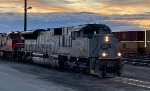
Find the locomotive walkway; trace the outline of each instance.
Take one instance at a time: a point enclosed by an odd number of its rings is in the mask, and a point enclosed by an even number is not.
[[[105,79],[94,77],[87,75],[78,74],[74,73],[66,72],[62,72],[41,67],[36,65],[24,64],[15,62],[11,62],[0,60],[0,91],[112,91],[110,90],[119,91],[149,91],[150,89],[150,81],[149,76],[150,78],[150,68],[144,67],[133,66],[129,65],[125,65],[124,69],[124,73],[122,77],[114,78],[105,78]]]

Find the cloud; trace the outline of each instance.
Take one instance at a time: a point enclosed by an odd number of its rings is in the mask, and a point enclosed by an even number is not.
[[[141,30],[150,28],[150,22],[149,24],[150,16],[150,9],[149,4],[150,6],[150,0],[28,0],[28,6],[34,7],[32,9],[28,10],[29,16],[30,21],[36,21],[42,23],[46,24],[47,22],[51,22],[60,23],[61,25],[61,21],[69,22],[71,26],[71,24],[76,24],[80,23],[84,20],[84,23],[93,22],[100,22],[101,20],[103,23],[107,23],[111,26],[113,26],[114,30],[117,30],[117,25],[122,31],[125,27],[127,28],[129,28],[125,26],[130,26],[131,31],[134,26],[133,30]],[[6,20],[13,21],[17,22],[15,21],[23,22],[23,18],[24,4],[23,0],[1,0],[0,7],[0,12],[5,12],[6,16],[3,16],[4,13],[2,14],[0,13],[0,17],[1,23]],[[72,13],[74,12],[92,12],[97,14],[87,13]],[[59,13],[49,13],[51,12],[61,12]],[[72,18],[76,18],[71,21]],[[36,27],[36,22],[34,22],[34,23]],[[101,16],[104,20],[102,21]],[[121,29],[122,25],[124,28]],[[65,13],[60,13],[62,12],[67,12]],[[8,13],[8,12],[12,12],[13,13]],[[86,20],[84,16],[86,16]],[[118,24],[120,23],[124,25]],[[69,12],[71,13],[66,13]],[[36,14],[31,14],[34,13]],[[79,17],[81,16],[82,18]],[[21,21],[19,20],[22,19]]]
[[[100,12],[106,14],[120,14],[118,15],[123,14],[121,15],[126,14],[142,14],[147,11],[150,11],[150,6],[149,8],[150,2],[149,0],[120,0],[122,1],[118,0],[95,0],[92,2],[95,2],[100,3],[104,5],[105,6],[99,9],[101,10],[97,10],[94,12]]]
[[[121,0],[123,1],[117,0],[92,0],[98,3],[99,2],[110,5],[124,5],[137,6],[142,6],[149,5],[150,3],[150,1],[148,0]]]
[[[40,13],[57,12],[82,12],[84,11],[89,12],[93,12],[102,14],[106,15],[119,14],[117,15],[132,14],[145,14],[145,12],[150,12],[150,6],[149,8],[150,2],[150,0],[121,0],[123,1],[117,0],[28,0],[28,5],[33,7],[33,9],[27,11],[29,12]],[[23,12],[23,8],[24,4],[23,0],[1,0],[0,7],[0,11],[7,12]]]
[[[148,12],[145,14],[141,14],[127,15],[128,14],[124,15],[111,15],[111,17],[110,21],[119,22],[123,23],[123,22],[131,24],[136,24],[137,25],[144,30],[146,30],[150,28],[150,21],[149,23],[150,19],[150,14]]]
[[[112,30],[113,31],[129,31],[144,30],[144,28],[140,27],[139,24],[134,23],[127,21],[129,22],[126,22],[122,20],[121,19],[122,15],[117,21],[116,16],[107,16],[101,15],[97,13],[87,12],[77,12],[71,13],[61,12],[57,12],[55,13],[42,13],[38,14],[36,13],[32,13],[28,14],[28,29],[37,29],[42,28],[46,29],[52,27],[57,27],[72,26],[76,25],[92,23],[96,23],[100,24],[100,23],[108,25]],[[0,16],[0,22],[1,32],[10,31],[14,31],[23,30],[23,14],[19,13],[1,13]]]
[[[66,6],[64,2],[63,4],[61,0],[61,3],[60,0],[48,0],[50,1],[44,0],[28,0],[28,6],[34,7],[30,10],[28,10],[28,12],[32,12],[41,13],[50,12],[67,11],[65,12],[69,11],[71,11],[74,9],[68,8]],[[0,10],[3,12],[20,12],[20,13],[24,11],[24,2],[23,0],[19,1],[21,0],[7,0],[7,1],[5,0],[1,0],[0,7],[1,7]]]

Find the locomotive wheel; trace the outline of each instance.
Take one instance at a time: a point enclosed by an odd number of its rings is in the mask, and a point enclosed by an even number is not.
[[[90,70],[88,68],[84,68],[83,70],[83,74],[90,74]]]
[[[66,65],[65,61],[66,63],[66,58],[65,58],[61,56],[59,56],[59,63],[58,61],[59,65],[59,69],[61,70],[65,70],[65,63]]]
[[[117,73],[116,74],[119,78],[121,75],[121,68],[118,64],[117,68],[119,69],[116,69]]]
[[[120,70],[118,70],[117,75],[119,78],[121,75],[121,74]]]
[[[12,59],[12,54],[10,53],[8,53],[8,60],[11,61]]]
[[[119,78],[121,75],[121,67],[118,63],[115,68],[116,74]]]
[[[78,67],[74,67],[73,70],[75,73],[80,73],[80,68]]]
[[[106,65],[102,66],[102,70],[103,68],[102,73],[102,77],[105,78],[106,76],[106,66],[104,66]]]
[[[6,54],[7,53],[3,52],[3,57],[1,58],[5,59],[6,58]]]
[[[5,59],[10,61],[12,58],[12,57],[11,53],[7,52],[6,52],[4,57]]]

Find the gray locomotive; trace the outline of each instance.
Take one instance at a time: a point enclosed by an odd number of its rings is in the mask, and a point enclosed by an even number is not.
[[[12,58],[16,60],[24,60],[29,61],[35,63],[46,65],[49,65],[53,68],[58,68],[62,70],[70,70],[76,72],[81,72],[100,76],[104,77],[109,75],[106,74],[112,74],[115,76],[120,76],[121,74],[122,67],[121,54],[117,49],[117,43],[118,43],[117,39],[113,36],[109,27],[103,24],[86,24],[84,25],[74,26],[70,27],[54,28],[48,28],[47,30],[41,29],[40,29],[29,31],[22,32],[21,35],[22,43],[17,43],[17,44],[14,48]]]

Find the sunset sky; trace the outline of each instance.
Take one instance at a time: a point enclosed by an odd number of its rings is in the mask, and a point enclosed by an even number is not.
[[[28,0],[28,6],[34,7],[30,10],[28,10],[28,12],[33,13],[40,13],[59,12],[91,12],[100,14],[106,16],[114,16],[118,19],[115,20],[114,18],[112,21],[117,22],[123,22],[127,23],[136,24],[143,28],[144,29],[149,29],[150,27],[150,0]],[[23,13],[24,2],[23,1],[25,0],[1,0],[0,7],[0,12],[8,12]]]

